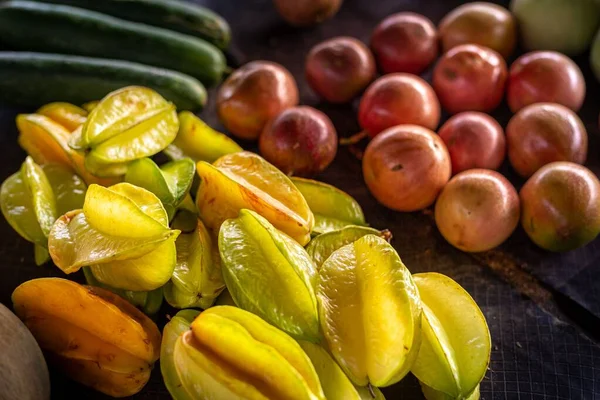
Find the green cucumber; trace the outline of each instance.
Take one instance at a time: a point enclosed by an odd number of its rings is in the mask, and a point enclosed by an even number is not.
[[[193,78],[177,72],[125,61],[100,59],[85,57],[40,53],[18,52],[0,52],[0,76],[4,77],[0,82],[0,103],[17,106],[38,107],[49,102],[62,101],[78,104],[103,98],[107,94],[124,86],[135,85],[145,86],[155,90],[172,102],[181,110],[199,110],[206,104],[206,91],[200,82]]]
[[[206,40],[223,50],[227,49],[230,41],[231,32],[228,23],[219,15],[207,8],[180,0],[34,0],[36,1],[74,6],[99,12],[132,21],[143,23],[168,29],[190,35],[197,36]]]
[[[16,0],[0,3],[0,40],[18,50],[60,53],[131,61],[179,71],[195,77],[207,86],[219,83],[226,65],[224,56],[220,50],[211,44],[201,39],[164,29],[124,20],[92,11],[68,6],[26,1]]]

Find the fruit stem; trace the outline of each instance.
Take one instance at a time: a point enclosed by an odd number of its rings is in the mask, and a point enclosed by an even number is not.
[[[339,144],[343,146],[353,145],[358,143],[368,136],[368,131],[364,130],[347,138],[342,138],[339,140]]]

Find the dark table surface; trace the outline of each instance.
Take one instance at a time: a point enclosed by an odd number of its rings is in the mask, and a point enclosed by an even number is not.
[[[437,271],[448,275],[463,285],[476,300],[486,317],[491,331],[493,345],[489,370],[481,384],[481,398],[486,399],[600,399],[600,238],[579,250],[562,254],[552,254],[536,248],[520,228],[497,250],[475,256],[462,253],[445,242],[427,213],[399,213],[384,209],[369,193],[362,179],[360,162],[345,148],[340,148],[334,163],[319,178],[348,192],[360,202],[371,226],[390,229],[394,234],[393,244],[411,272]],[[346,0],[339,14],[333,19],[313,28],[299,29],[289,27],[278,17],[269,0],[208,0],[201,2],[223,15],[231,23],[234,39],[231,54],[232,64],[239,64],[258,59],[274,60],[290,69],[299,84],[302,103],[317,107],[330,116],[341,136],[348,136],[359,131],[356,117],[357,101],[350,105],[334,106],[322,103],[306,84],[303,73],[304,56],[312,46],[325,39],[341,35],[351,35],[368,42],[372,30],[381,19],[394,12],[413,11],[425,14],[436,24],[448,11],[465,1],[448,0]],[[19,237],[5,222],[0,222],[0,302],[10,306],[10,295],[16,286],[29,279],[44,276],[61,276],[60,270],[50,265],[39,267],[34,266],[32,245]],[[588,53],[576,59],[586,76],[588,94],[580,115],[588,129],[589,147],[588,165],[596,174],[600,174],[598,116],[600,109],[600,85],[592,76],[588,63]],[[18,112],[34,111],[0,108],[0,147],[2,154],[0,178],[4,179],[17,170],[26,156],[16,143],[17,134],[14,119]],[[76,398],[100,399],[104,397],[51,371],[53,399]],[[414,377],[408,376],[400,383],[384,390],[387,399],[421,399],[422,395]],[[148,385],[135,397],[141,399],[169,399],[157,366]],[[210,124],[221,129],[212,103],[200,116]],[[493,115],[505,126],[511,115],[504,103]],[[501,170],[519,188],[524,182],[505,164]],[[172,310],[164,306],[156,319],[161,329]],[[424,75],[428,80],[432,76],[429,70]],[[245,143],[246,148],[253,149],[253,145]],[[496,1],[506,6],[509,1]],[[83,282],[81,274],[74,277]]]

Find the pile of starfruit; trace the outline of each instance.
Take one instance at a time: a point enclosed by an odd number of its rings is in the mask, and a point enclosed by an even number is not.
[[[45,351],[51,363],[77,381],[115,397],[130,396],[144,387],[158,356],[165,385],[175,400],[284,399],[312,400],[385,399],[379,388],[393,385],[411,372],[419,379],[426,399],[476,399],[490,358],[490,334],[483,314],[468,293],[451,278],[435,273],[411,274],[390,243],[391,232],[369,227],[360,206],[352,197],[327,183],[288,177],[255,153],[243,151],[237,144],[190,113],[177,114],[174,106],[149,89],[129,86],[83,108],[63,103],[49,104],[34,114],[17,116],[20,144],[29,154],[21,169],[2,184],[0,199],[4,216],[19,234],[34,244],[36,263],[42,264],[49,259],[68,277],[83,277],[89,286],[58,278],[36,279],[22,284],[13,293],[14,310],[23,319]],[[162,336],[150,317],[162,311],[170,315]],[[170,161],[161,164],[161,151]]]

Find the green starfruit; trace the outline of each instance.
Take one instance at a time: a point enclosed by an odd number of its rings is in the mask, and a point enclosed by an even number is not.
[[[310,359],[320,380],[325,395],[328,400],[385,400],[384,396],[378,388],[374,387],[369,388],[365,387],[357,387],[352,383],[329,353],[322,346],[305,341],[298,341],[300,345]]]
[[[181,234],[176,240],[177,258],[177,263],[171,279],[164,288],[164,294],[167,301],[172,307],[181,308],[199,307],[205,309],[211,306],[217,297],[224,289],[225,285],[221,271],[220,257],[215,243],[201,221],[197,219],[197,226],[195,231],[189,234]]]
[[[202,161],[197,164],[197,171],[201,180],[196,199],[200,216],[209,229],[217,231],[222,223],[227,219],[237,217],[240,209],[250,209],[261,215],[278,229],[284,232],[297,241],[302,245],[308,243],[314,222],[314,217],[302,195],[286,175],[258,155],[248,152],[238,152],[221,157],[212,165]]]
[[[49,260],[48,248],[48,235],[59,213],[67,211],[73,207],[78,209],[82,205],[86,187],[82,180],[67,169],[59,165],[38,166],[31,157],[27,157],[20,171],[14,174],[5,180],[0,191],[0,202],[3,214],[11,226],[21,236],[35,245],[35,263],[40,266]]]
[[[85,165],[89,171],[99,176],[114,176],[126,174],[128,164],[132,161],[151,156],[161,151],[169,145],[175,138],[179,125],[174,105],[152,90],[144,87],[130,86],[113,92],[104,97],[91,111],[81,129],[74,132],[69,139],[69,146],[77,150],[87,150],[85,157]]]
[[[104,284],[98,281],[94,276],[89,266],[82,268],[85,278],[88,285],[102,288],[110,291],[122,297],[135,306],[141,309],[146,315],[155,315],[159,310],[163,301],[163,289],[161,288],[152,291],[140,292],[117,289]]]
[[[174,215],[176,208],[181,204],[188,193],[195,175],[195,164],[190,158],[185,158],[165,164],[160,167],[149,158],[144,158],[135,161],[129,164],[124,181],[148,190],[156,195],[161,201],[167,212],[170,217]]]
[[[318,376],[309,359],[298,344],[290,337],[253,314],[236,307],[219,306],[208,309],[196,316],[191,310],[180,311],[165,327],[161,349],[161,370],[167,387],[175,400],[210,399],[251,400],[278,399],[301,400],[325,400]]]
[[[422,343],[419,353],[411,371],[424,385],[434,391],[440,392],[453,399],[467,399],[474,392],[485,375],[489,363],[491,348],[491,338],[485,318],[478,306],[468,293],[457,283],[447,276],[436,273],[420,273],[413,277],[418,288],[423,306],[422,331]]]
[[[356,200],[346,193],[339,189],[331,185],[314,180],[296,177],[292,177],[291,180],[305,198],[314,216],[315,221],[313,231],[315,235],[343,228],[349,225],[356,225],[363,226],[367,225],[365,219],[362,209]]]
[[[472,393],[465,397],[463,396],[458,397],[458,398],[450,396],[443,392],[437,391],[427,386],[422,383],[420,383],[423,394],[426,400],[480,400],[480,389],[479,384]]]
[[[297,339],[305,339],[311,341],[319,341],[319,326],[314,288],[316,284],[316,267],[302,246],[283,233],[279,231],[264,218],[253,211],[242,209],[237,218],[224,221],[219,233],[218,245],[222,261],[223,275],[229,291],[238,306],[255,314]]]
[[[388,241],[391,239],[391,233],[386,230],[380,231],[372,228],[360,226],[349,225],[341,229],[327,232],[313,238],[306,248],[308,253],[316,264],[319,269],[324,261],[336,250],[359,239],[364,236],[370,234],[382,237]]]
[[[174,161],[188,157],[196,161],[205,161],[210,163],[227,154],[243,151],[241,147],[228,136],[211,128],[206,123],[189,111],[183,111],[178,114],[180,124],[178,133],[173,143],[166,148],[163,152]]]
[[[421,305],[417,288],[409,272],[392,246],[383,239],[374,235],[366,235],[358,240],[337,250],[324,262],[319,272],[317,291],[321,327],[329,349],[336,360],[354,384],[361,386],[371,385],[383,387],[397,382],[407,374],[418,353],[420,342]]]

